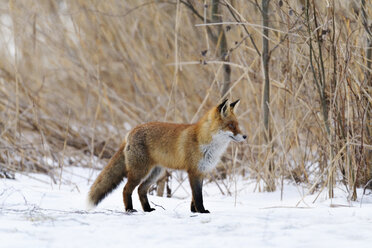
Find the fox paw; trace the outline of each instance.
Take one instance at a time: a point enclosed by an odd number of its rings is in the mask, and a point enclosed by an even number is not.
[[[208,210],[204,210],[198,211],[194,208],[191,208],[191,212],[194,213],[210,213],[210,211]]]
[[[146,212],[151,212],[155,210],[155,208],[148,208],[143,210]]]
[[[126,212],[129,213],[134,213],[138,211],[135,209],[126,209]]]

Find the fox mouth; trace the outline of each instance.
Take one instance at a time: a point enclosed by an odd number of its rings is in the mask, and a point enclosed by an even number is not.
[[[240,142],[240,140],[239,140],[233,136],[231,134],[229,137],[236,142]]]

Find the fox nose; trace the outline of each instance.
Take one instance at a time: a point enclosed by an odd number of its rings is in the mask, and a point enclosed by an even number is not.
[[[247,135],[244,135],[242,136],[244,140],[245,139],[247,138]]]

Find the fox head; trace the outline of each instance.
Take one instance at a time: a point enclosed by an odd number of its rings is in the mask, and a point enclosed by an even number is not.
[[[239,127],[239,124],[235,112],[240,100],[231,103],[226,99],[214,109],[213,114],[213,119],[211,127],[214,132],[219,134],[225,136],[231,141],[240,142],[244,141],[248,137],[243,134]]]

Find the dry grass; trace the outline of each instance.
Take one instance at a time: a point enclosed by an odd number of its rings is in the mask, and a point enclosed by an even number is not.
[[[199,18],[181,1],[93,1],[1,1],[0,94],[0,170],[10,172],[46,172],[57,181],[65,166],[101,167],[96,163],[111,156],[131,126],[154,120],[178,122],[193,122],[221,99],[223,66],[216,47],[208,36],[207,28]],[[262,123],[262,87],[263,77],[260,57],[247,34],[247,30],[260,51],[262,41],[261,15],[253,1],[222,1],[221,5],[223,25],[230,51],[231,82],[227,97],[243,99],[239,108],[239,119],[249,138],[246,145],[232,145],[219,169],[222,175],[221,190],[229,193],[234,175],[241,174],[257,179],[259,190],[272,172],[278,186],[286,179],[307,184],[311,190],[327,188],[331,191],[335,182],[343,182],[352,195],[354,189],[368,181],[372,177],[371,107],[372,101],[371,68],[368,64],[366,51],[368,35],[362,21],[359,1],[340,1],[324,1],[315,1],[318,25],[316,29],[313,18],[307,21],[302,7],[305,1],[283,1],[283,6],[279,7],[279,1],[271,1],[270,26],[270,47],[274,49],[271,54],[270,72],[271,94],[270,111],[272,142],[268,145],[264,139]],[[211,12],[199,1],[190,1],[201,15]],[[320,95],[314,79],[320,76],[324,81],[324,95]],[[309,50],[310,36],[314,47],[314,71],[312,71]],[[326,100],[329,120],[325,123],[321,100]],[[371,23],[372,5],[367,0],[366,11]],[[275,162],[274,172],[268,171],[267,164],[272,158]],[[235,14],[244,24],[237,24],[231,13]],[[320,50],[316,30],[321,32]],[[208,26],[212,32],[217,28]],[[324,67],[324,75],[319,74]]]

